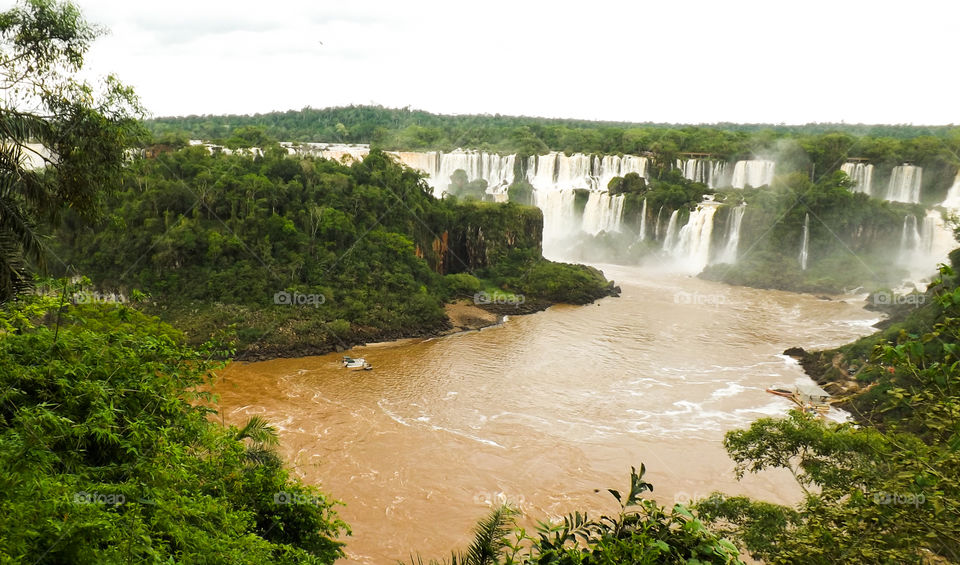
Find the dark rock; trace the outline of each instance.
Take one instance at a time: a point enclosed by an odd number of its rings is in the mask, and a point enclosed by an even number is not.
[[[799,347],[792,347],[785,350],[782,354],[797,358],[802,358],[806,356],[806,352],[803,348]]]

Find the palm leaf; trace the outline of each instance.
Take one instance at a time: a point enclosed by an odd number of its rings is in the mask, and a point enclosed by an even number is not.
[[[273,445],[277,445],[279,441],[276,429],[260,416],[253,416],[247,422],[235,435],[235,439],[240,440],[250,439],[256,446]]]
[[[504,505],[493,510],[490,515],[478,522],[474,532],[474,539],[465,554],[460,555],[460,565],[489,565],[496,564],[502,552],[508,545],[508,537],[513,528],[515,511]]]

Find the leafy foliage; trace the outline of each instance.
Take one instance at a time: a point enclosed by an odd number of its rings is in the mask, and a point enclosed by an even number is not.
[[[277,440],[268,424],[255,418],[241,429],[223,427],[209,418],[216,413],[207,407],[212,399],[206,391],[215,365],[207,361],[210,351],[185,347],[180,332],[123,304],[72,304],[55,295],[26,296],[0,310],[4,333],[0,338],[0,503],[0,562],[42,559],[62,563],[126,563],[135,562],[330,563],[342,554],[337,537],[348,531],[325,496],[291,477],[277,455],[263,451]]]
[[[739,539],[754,556],[770,563],[894,563],[955,562],[960,560],[960,486],[955,479],[960,472],[960,364],[956,354],[960,336],[960,292],[952,266],[942,266],[942,278],[931,286],[930,296],[936,301],[882,334],[863,340],[874,348],[857,372],[857,380],[865,385],[849,404],[862,422],[872,425],[830,424],[796,412],[785,420],[760,419],[745,430],[729,432],[724,443],[737,465],[738,475],[770,468],[788,468],[806,492],[803,502],[795,509],[737,498],[721,499],[700,509],[716,527]],[[843,349],[849,353],[862,350],[854,346]]]
[[[348,165],[322,159],[299,159],[274,150],[261,157],[208,153],[204,147],[189,147],[130,162],[118,191],[107,201],[112,214],[92,227],[69,216],[56,237],[56,252],[72,267],[90,276],[101,289],[143,288],[154,297],[144,307],[187,331],[192,342],[199,343],[227,329],[235,334],[240,350],[249,355],[306,354],[325,352],[357,342],[443,330],[448,322],[441,304],[463,293],[463,288],[446,286],[443,275],[461,274],[484,280],[483,285],[552,300],[584,304],[607,294],[607,283],[600,273],[581,266],[549,264],[540,254],[542,215],[534,207],[476,201],[458,202],[434,199],[419,174],[396,163],[384,153],[374,151],[361,162]],[[297,295],[315,297],[311,302],[293,303]]]
[[[467,553],[454,553],[450,561],[451,565],[507,564],[515,565],[550,564],[564,565],[684,563],[709,563],[740,564],[735,545],[710,532],[690,510],[679,503],[669,512],[642,495],[653,490],[653,486],[642,479],[646,469],[642,464],[639,473],[631,467],[630,491],[624,496],[619,490],[609,490],[621,506],[618,516],[605,516],[593,521],[585,514],[575,512],[556,524],[541,522],[534,537],[521,530],[515,530],[513,541],[509,540],[508,522],[515,517],[515,512],[503,507],[497,508],[478,525],[474,542]]]
[[[81,69],[85,52],[100,31],[87,23],[74,5],[53,0],[28,0],[0,15],[0,89],[4,94],[0,107],[0,278],[0,302],[8,300],[29,286],[31,268],[45,267],[44,240],[36,226],[42,221],[57,219],[66,206],[80,218],[93,218],[100,212],[103,192],[111,186],[119,172],[125,149],[139,136],[140,128],[134,118],[142,112],[134,93],[110,76],[97,88],[75,78],[73,74]]]
[[[813,183],[803,174],[781,176],[768,188],[722,193],[727,201],[746,203],[740,238],[740,257],[735,265],[722,264],[710,265],[701,276],[705,278],[740,285],[807,292],[840,292],[863,286],[870,289],[879,288],[901,281],[906,272],[896,266],[904,216],[910,214],[922,217],[922,210],[917,206],[880,201],[849,190],[849,181],[844,174],[838,173]],[[802,270],[798,260],[804,223],[809,216],[809,249],[808,270]]]

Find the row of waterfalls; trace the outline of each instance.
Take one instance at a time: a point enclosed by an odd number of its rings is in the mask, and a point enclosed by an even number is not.
[[[644,178],[648,177],[649,162],[647,157],[632,155],[590,155],[555,152],[529,157],[518,163],[516,155],[502,155],[481,151],[459,150],[448,152],[435,151],[421,152],[392,152],[401,162],[428,174],[428,182],[438,197],[449,188],[451,174],[457,170],[465,171],[470,182],[481,179],[488,183],[488,192],[505,200],[506,188],[520,175],[538,190],[584,189],[602,191],[606,189],[611,179],[635,173]],[[674,166],[689,180],[702,183],[712,189],[761,187],[773,184],[776,168],[776,161],[764,159],[741,160],[731,163],[716,158],[690,157],[676,160]],[[916,203],[920,202],[923,168],[907,163],[892,168],[885,186],[875,186],[875,166],[862,161],[851,161],[842,165],[840,169],[852,179],[854,191],[896,202]],[[362,158],[368,151],[367,146],[334,146],[322,144],[288,145],[290,152],[310,153],[339,160],[346,158]]]
[[[507,189],[519,175],[533,187],[536,205],[544,212],[544,253],[561,259],[578,233],[596,236],[603,233],[626,235],[680,270],[696,274],[711,264],[737,262],[745,205],[714,202],[709,196],[692,211],[652,210],[645,198],[638,213],[634,210],[626,223],[624,217],[626,196],[609,194],[607,188],[611,179],[633,173],[647,179],[649,172],[648,157],[631,155],[590,155],[553,152],[520,160],[516,156],[469,150],[391,153],[401,162],[427,174],[427,182],[438,197],[448,190],[453,171],[464,170],[468,181],[485,180],[488,194],[498,201],[507,201]],[[939,211],[931,211],[924,216],[907,215],[904,219],[897,263],[911,270],[928,269],[945,256],[955,243]],[[743,188],[768,186],[774,181],[775,161],[758,159],[729,162],[708,158],[677,159],[675,166],[685,178],[715,188]],[[922,168],[907,163],[893,168],[885,189],[874,185],[874,165],[863,162],[848,162],[840,168],[853,180],[852,190],[896,202],[919,203]],[[823,235],[819,220],[806,213],[795,242],[797,266],[806,271],[816,254],[816,240]],[[312,153],[339,160],[364,158],[365,147],[330,147],[313,143]],[[960,172],[943,205],[952,211],[960,211]],[[714,230],[717,218],[721,218],[722,231]]]
[[[873,181],[874,168],[872,164],[860,162],[850,162],[842,165],[841,170],[847,174],[854,183],[853,190],[857,192],[861,192],[871,196],[881,197],[890,201],[912,203],[918,203],[920,198],[923,169],[920,167],[908,164],[904,164],[893,168],[885,192],[876,193]]]

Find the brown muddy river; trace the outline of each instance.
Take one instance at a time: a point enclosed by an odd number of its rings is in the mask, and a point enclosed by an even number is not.
[[[787,473],[766,473],[737,482],[722,446],[723,433],[763,416],[787,413],[790,402],[763,392],[768,385],[807,379],[797,364],[779,353],[791,345],[813,349],[835,346],[871,332],[878,315],[862,310],[862,301],[823,300],[815,296],[733,287],[675,275],[657,274],[637,268],[602,266],[606,275],[622,287],[623,295],[583,307],[558,306],[537,314],[510,318],[503,326],[436,339],[376,345],[351,350],[374,365],[374,371],[350,372],[340,367],[341,354],[230,365],[217,389],[227,421],[236,424],[258,413],[281,429],[281,449],[296,473],[346,504],[339,512],[354,530],[346,548],[349,563],[395,563],[418,551],[424,558],[441,557],[469,542],[471,526],[499,499],[519,505],[530,519],[554,518],[575,510],[612,511],[614,507],[606,488],[625,488],[631,467],[645,462],[656,499],[665,505],[693,500],[718,490],[786,503],[797,500],[799,491]]]

